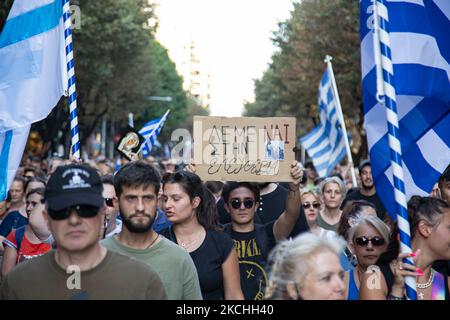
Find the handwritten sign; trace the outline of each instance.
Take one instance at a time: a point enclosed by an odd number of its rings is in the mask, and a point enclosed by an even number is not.
[[[292,181],[290,174],[290,166],[295,157],[294,147],[296,143],[295,138],[296,118],[267,118],[245,117],[234,118],[218,117],[208,117],[194,116],[194,160],[199,176],[206,181],[213,180],[236,181],[275,182]]]

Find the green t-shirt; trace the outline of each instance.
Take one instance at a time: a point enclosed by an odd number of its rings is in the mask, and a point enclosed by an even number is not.
[[[336,232],[339,224],[339,222],[333,225],[331,225],[326,222],[325,222],[320,213],[319,213],[317,217],[316,222],[318,226],[324,228],[322,229],[330,230]]]
[[[128,300],[167,299],[163,285],[158,275],[146,265],[123,255],[108,251],[104,259],[95,268],[79,273],[68,270],[68,273],[55,262],[55,250],[53,250],[44,255],[21,263],[8,273],[2,280],[0,292],[0,299],[5,300],[99,300],[105,299],[120,300]]]
[[[201,300],[202,298],[197,272],[191,257],[184,249],[167,239],[162,237],[160,241],[148,249],[134,249],[126,246],[121,243],[114,236],[101,240],[101,244],[109,250],[120,253],[145,263],[151,267],[159,276],[164,286],[169,300]]]

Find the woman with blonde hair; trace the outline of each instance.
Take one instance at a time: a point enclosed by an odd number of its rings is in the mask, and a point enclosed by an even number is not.
[[[336,234],[335,232],[325,229],[317,225],[317,220],[321,206],[320,197],[313,191],[306,191],[301,194],[301,200],[306,220],[309,227],[310,232],[324,238],[332,239]]]
[[[369,266],[376,264],[381,255],[387,250],[389,244],[390,234],[390,229],[384,222],[376,216],[369,215],[367,216],[362,216],[354,222],[354,226],[349,229],[348,233],[349,249],[355,254],[357,263],[355,267],[345,273],[346,292],[347,300],[359,300],[359,290],[362,276]]]
[[[323,207],[319,214],[317,218],[317,224],[322,228],[336,232],[342,213],[340,207],[346,195],[346,188],[344,183],[339,177],[333,176],[334,177],[329,177],[322,181],[320,185],[320,191],[323,203]]]
[[[332,241],[328,240],[311,233],[306,233],[298,236],[292,240],[286,240],[278,244],[271,253],[269,260],[270,269],[268,285],[266,289],[266,299],[294,300],[341,300],[345,299],[345,285],[343,281],[344,273],[340,264],[338,255],[344,245],[344,241],[338,237]]]
[[[409,254],[405,253],[400,253],[397,258],[387,264],[382,265],[377,269],[369,270],[363,275],[360,296],[360,300],[405,300],[405,277],[416,277],[417,299],[422,300],[450,300],[450,288],[449,277],[434,270],[432,266],[436,260],[450,260],[450,205],[440,199],[428,197],[413,196],[408,203],[408,211],[411,229],[411,245],[413,252]],[[375,288],[367,284],[375,271],[381,284]],[[413,260],[414,265],[407,264],[402,260],[410,256]]]

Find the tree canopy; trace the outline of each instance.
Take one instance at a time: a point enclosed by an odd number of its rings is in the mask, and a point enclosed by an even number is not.
[[[174,64],[170,59],[165,48],[154,39],[158,20],[154,12],[154,5],[145,0],[75,0],[70,3],[79,6],[81,15],[81,28],[73,30],[73,39],[77,88],[80,140],[82,148],[90,134],[97,130],[103,118],[115,121],[118,127],[124,127],[127,122],[127,116],[130,111],[135,114],[135,126],[138,128],[147,121],[163,115],[169,107],[171,111],[161,136],[161,141],[168,139],[172,130],[179,127],[187,127],[188,94],[182,89],[182,79],[177,72]],[[65,136],[70,134],[67,98],[62,98],[58,105],[46,119],[33,125],[33,129],[38,131],[45,142],[52,143],[61,129]],[[0,3],[0,27],[4,24],[12,2],[12,0]],[[170,96],[173,100],[169,103],[148,100],[148,96]],[[150,21],[157,22],[150,26]]]
[[[317,96],[319,83],[326,67],[324,60],[326,54],[333,56],[332,63],[342,106],[348,129],[351,133],[354,153],[358,152],[357,158],[368,151],[359,147],[366,138],[361,138],[362,132],[362,95],[360,67],[359,6],[358,1],[336,0],[305,0],[294,3],[294,8],[289,19],[279,24],[278,29],[272,39],[278,50],[274,53],[270,65],[261,78],[255,81],[255,102],[245,104],[245,114],[249,116],[295,116],[297,120],[297,133],[299,137],[310,131],[318,122]]]

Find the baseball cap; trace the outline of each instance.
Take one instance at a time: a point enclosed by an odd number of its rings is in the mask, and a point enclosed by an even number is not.
[[[72,164],[70,165],[59,166],[51,176],[47,184],[45,192],[45,198],[48,208],[52,210],[60,210],[77,205],[89,205],[101,208],[104,204],[104,200],[102,195],[103,187],[99,174],[92,167],[85,165]]]
[[[364,160],[362,160],[359,165],[358,168],[360,172],[364,167],[368,165],[368,166],[372,165],[370,164],[370,160],[366,159]]]

